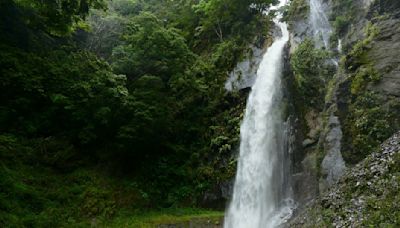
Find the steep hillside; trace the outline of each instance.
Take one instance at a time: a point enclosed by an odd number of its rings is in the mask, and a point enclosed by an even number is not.
[[[287,225],[290,227],[391,227],[396,227],[400,225],[400,197],[399,193],[400,187],[400,133],[396,133],[382,144],[380,145],[378,149],[368,156],[361,162],[347,171],[337,184],[308,205],[308,209],[298,215],[292,222]]]
[[[400,8],[397,1],[323,1],[328,16],[333,27],[333,32],[330,38],[330,48],[325,56],[318,56],[318,51],[323,52],[310,45],[309,37],[313,35],[309,19],[309,9],[307,1],[294,0],[288,13],[292,33],[291,46],[291,64],[295,80],[303,80],[294,89],[294,94],[299,96],[294,101],[300,120],[298,139],[302,140],[298,153],[304,154],[303,163],[313,159],[314,170],[304,166],[301,170],[317,171],[316,176],[320,178],[318,190],[323,190],[330,186],[339,178],[341,171],[338,167],[341,159],[346,165],[351,166],[361,161],[380,143],[399,129],[399,107],[400,101],[398,92],[400,87],[399,80],[398,60],[399,50],[399,16]],[[314,64],[318,65],[318,59],[336,59],[338,66],[334,71],[327,71],[323,69],[319,71],[312,71],[308,69],[317,69]],[[311,59],[307,62],[295,61],[298,57]],[[311,85],[318,86],[310,93]]]
[[[330,45],[322,51],[308,39],[313,36],[313,29],[310,22],[309,1],[293,0],[287,16],[292,30],[291,44],[291,66],[294,79],[302,82],[295,85],[292,93],[299,96],[294,99],[294,104],[298,118],[297,145],[295,158],[294,189],[297,193],[298,201],[306,204],[319,195],[322,195],[320,199],[308,206],[308,211],[292,225],[309,227],[332,226],[346,227],[348,226],[397,224],[396,216],[389,211],[396,210],[396,166],[398,134],[394,135],[390,140],[377,149],[380,144],[400,128],[400,82],[399,60],[400,50],[400,3],[394,0],[380,1],[358,0],[354,1],[340,0],[320,1],[323,9],[329,19],[333,31],[330,37]],[[322,70],[310,72],[310,68],[317,69],[319,59],[337,62],[337,66],[333,73]],[[382,164],[385,168],[380,175],[371,174],[380,166],[375,164],[381,159],[383,163],[388,159],[390,164]],[[393,184],[385,190],[384,183]],[[325,56],[318,55],[318,52],[326,52]],[[298,58],[309,61],[295,61]],[[313,89],[311,93],[304,93]]]

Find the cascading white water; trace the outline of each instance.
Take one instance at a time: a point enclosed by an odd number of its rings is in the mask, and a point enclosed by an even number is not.
[[[321,172],[328,174],[324,179],[329,187],[330,186],[337,182],[344,173],[346,168],[344,160],[341,153],[341,145],[343,134],[339,116],[335,116],[334,109],[329,108],[329,125],[325,140],[330,142],[325,147],[326,156],[323,159],[321,165]],[[319,48],[323,47],[327,50],[330,50],[329,41],[333,31],[327,16],[327,12],[329,8],[326,4],[322,4],[322,0],[310,0],[310,21],[314,34],[314,40]],[[337,49],[338,53],[342,53],[342,40],[338,38],[338,44]],[[330,61],[336,66],[337,70],[339,66],[337,58],[332,58],[327,60]],[[329,103],[337,103],[336,96],[333,95]],[[335,83],[339,80],[335,79]]]
[[[287,164],[286,148],[285,125],[282,115],[282,94],[281,79],[283,64],[283,55],[284,47],[290,38],[286,23],[278,22],[281,17],[279,14],[274,21],[280,28],[282,32],[282,37],[276,39],[263,57],[258,70],[256,80],[249,96],[244,119],[241,126],[241,134],[240,155],[232,200],[225,216],[224,227],[229,228],[264,228],[275,227],[284,222],[291,216],[293,205],[290,195],[290,186],[287,182],[290,168]],[[285,5],[287,0],[280,0],[279,7]]]
[[[324,6],[321,2],[321,0],[310,0],[310,23],[312,27],[313,31],[314,40],[315,40],[318,47],[324,47],[328,49],[329,49],[329,40],[332,33],[332,28],[325,12],[327,11],[326,6]]]
[[[315,41],[316,47],[321,48],[325,48],[326,50],[330,50],[330,39],[333,32],[331,25],[329,21],[326,13],[329,8],[326,4],[324,5],[321,0],[309,0],[310,10],[310,23],[312,28],[314,41]],[[338,67],[338,58],[332,58],[328,60],[335,66]],[[341,51],[341,40],[338,40],[338,51]]]
[[[342,44],[342,40],[340,39],[338,40],[338,44],[337,51],[340,53],[342,53],[342,47],[343,49]]]

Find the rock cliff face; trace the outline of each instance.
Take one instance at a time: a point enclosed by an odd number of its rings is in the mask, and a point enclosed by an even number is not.
[[[288,22],[290,33],[290,43],[286,50],[284,80],[286,90],[284,96],[287,108],[287,119],[292,127],[293,140],[291,140],[292,172],[292,183],[295,200],[300,205],[299,212],[311,202],[324,194],[337,194],[342,196],[350,193],[336,189],[337,183],[345,184],[348,170],[352,171],[356,164],[370,165],[364,159],[370,159],[371,153],[383,142],[400,129],[400,57],[400,0],[320,0],[332,28],[329,47],[319,48],[317,44],[312,51],[307,43],[310,39],[317,40],[310,19],[310,0],[292,0],[285,18]],[[272,30],[268,39],[252,47],[248,59],[244,59],[231,74],[231,80],[227,84],[227,89],[244,91],[251,86],[261,57],[274,33]],[[232,180],[227,180],[226,184],[217,185],[220,193],[209,195],[215,198],[229,199]],[[302,65],[300,68],[293,65],[293,60],[301,48]],[[338,222],[331,220],[342,227],[351,224],[342,221]],[[303,68],[304,72],[296,71]],[[307,55],[312,55],[309,59]],[[351,188],[341,188],[347,190]]]
[[[360,163],[347,171],[339,182],[331,189],[319,197],[304,211],[297,216],[288,226],[291,227],[325,227],[329,226],[340,227],[376,227],[378,226],[391,227],[400,225],[399,213],[399,206],[400,174],[399,170],[400,164],[400,133],[396,133],[382,144],[379,148]]]
[[[317,77],[325,82],[320,94],[315,94],[316,98],[325,101],[319,106],[307,105],[304,100],[293,98],[293,104],[297,118],[296,148],[294,155],[294,188],[297,201],[302,205],[322,194],[338,194],[342,196],[348,193],[341,190],[330,190],[339,183],[346,184],[342,179],[347,167],[350,169],[360,162],[365,165],[369,164],[365,159],[371,159],[370,154],[385,140],[400,129],[400,57],[400,1],[396,0],[321,0],[322,4],[326,5],[327,14],[333,29],[330,40],[329,58],[337,60],[337,68],[332,75],[314,75],[307,80],[313,80]],[[291,42],[290,54],[292,58],[298,49],[312,34],[312,27],[309,22],[309,0],[293,0],[286,19],[290,20]],[[358,223],[328,220],[328,225],[346,226]],[[291,90],[293,97],[298,93],[298,89],[295,85]],[[292,67],[292,77],[296,80],[297,74]]]
[[[257,37],[253,43],[249,48],[243,60],[236,64],[236,65],[232,72],[229,73],[229,76],[225,84],[225,89],[230,92],[234,91],[250,89],[253,85],[255,81],[257,75],[257,71],[264,55],[266,51],[276,37],[280,37],[282,35],[280,29],[275,25],[271,25],[271,29],[267,35],[267,37]]]

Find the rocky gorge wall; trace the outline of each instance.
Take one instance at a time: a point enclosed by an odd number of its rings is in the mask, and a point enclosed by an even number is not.
[[[400,134],[396,133],[375,150],[372,154],[367,156],[363,161],[348,170],[339,181],[329,190],[316,199],[303,211],[287,224],[287,227],[397,227],[400,225],[399,212],[399,206],[400,174],[399,170],[400,160]]]
[[[292,160],[292,184],[295,200],[299,206],[299,213],[321,195],[328,194],[341,181],[346,172],[369,156],[384,141],[400,129],[400,57],[400,1],[394,0],[321,0],[332,27],[332,31],[329,48],[320,50],[312,41],[313,33],[309,18],[309,0],[292,0],[285,14],[285,20],[289,23],[290,40],[285,53],[285,68],[283,81],[285,85],[284,98],[286,109],[286,117],[291,133],[289,150]],[[257,38],[254,45],[249,48],[249,52],[231,73],[226,85],[227,93],[239,93],[241,100],[236,105],[233,113],[240,121],[248,92],[254,80],[260,59],[274,37],[278,35],[273,28],[267,38]],[[222,209],[231,196],[235,170],[237,148],[232,147],[229,154],[224,157],[218,156],[217,166],[224,169],[228,167],[229,172],[221,177],[216,185],[203,195],[203,206]],[[237,122],[235,143],[238,144],[239,120]]]
[[[333,71],[308,71],[303,70],[325,64],[317,62],[318,58],[307,58],[319,52],[314,46],[306,45],[312,35],[312,30],[309,19],[309,0],[293,0],[287,14],[291,35],[290,43],[291,79],[296,84],[290,89],[296,120],[296,147],[293,157],[293,183],[296,199],[300,205],[304,205],[335,186],[349,168],[362,161],[384,141],[400,128],[400,98],[399,94],[400,86],[400,58],[400,1],[394,0],[321,0],[333,28],[331,36],[329,50],[321,50],[326,53],[324,59],[337,59],[337,68]],[[313,84],[317,81],[322,81],[312,93],[304,93],[307,83]],[[304,61],[302,68],[294,61],[300,55]]]

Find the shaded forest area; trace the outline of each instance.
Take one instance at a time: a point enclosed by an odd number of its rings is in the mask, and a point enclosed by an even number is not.
[[[223,86],[229,71],[243,58],[251,43],[266,36],[271,20],[262,14],[274,0],[116,0],[112,1],[94,0],[43,0],[1,0],[0,8],[0,227],[45,227],[86,225],[94,218],[106,220],[126,211],[131,212],[162,208],[212,206],[202,204],[202,195],[216,183],[233,175],[236,163],[235,158],[221,160],[237,146],[239,139],[239,124],[245,97],[236,92],[227,94]]]

